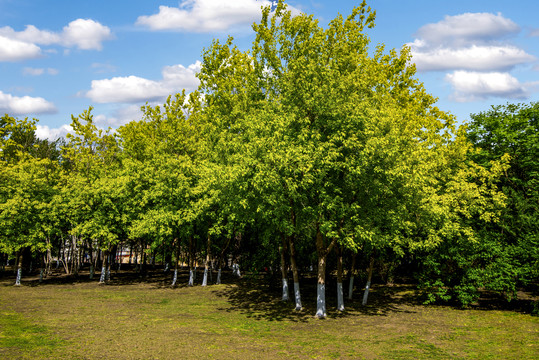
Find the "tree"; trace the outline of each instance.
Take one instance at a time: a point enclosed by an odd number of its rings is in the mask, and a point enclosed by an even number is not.
[[[539,277],[539,264],[538,241],[539,225],[536,216],[539,206],[538,176],[539,172],[539,103],[526,104],[511,104],[493,107],[488,111],[471,115],[471,120],[468,126],[467,137],[478,149],[468,154],[469,159],[488,169],[496,168],[500,162],[508,162],[508,168],[504,168],[501,175],[493,180],[493,184],[504,193],[506,206],[499,215],[499,221],[486,224],[477,218],[471,218],[478,238],[473,242],[447,242],[436,252],[424,257],[423,283],[431,286],[437,282],[436,291],[432,291],[430,300],[454,300],[465,306],[479,298],[479,289],[485,289],[503,294],[507,300],[515,299],[519,286],[525,286]]]
[[[2,185],[0,189],[0,252],[10,254],[17,254],[17,272],[16,285],[20,285],[23,261],[23,252],[27,249],[40,254],[50,249],[49,239],[52,221],[49,210],[51,201],[55,191],[54,187],[57,180],[57,160],[53,158],[57,153],[54,148],[55,144],[37,139],[35,135],[35,120],[31,121],[27,119],[19,120],[6,115],[0,119],[0,178]]]

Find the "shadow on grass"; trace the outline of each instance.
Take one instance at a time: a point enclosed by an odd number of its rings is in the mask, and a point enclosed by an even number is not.
[[[231,286],[216,292],[216,296],[225,297],[231,307],[222,310],[230,312],[241,312],[248,317],[256,320],[306,322],[313,318],[316,311],[316,281],[314,277],[302,279],[301,286],[301,293],[303,309],[299,311],[294,310],[294,299],[285,302],[281,301],[282,294],[280,286],[280,279],[260,279],[247,278],[237,281],[237,286]],[[385,286],[376,286],[369,294],[369,301],[367,306],[361,305],[363,293],[361,289],[356,291],[353,301],[345,299],[345,311],[337,311],[336,292],[336,284],[329,283],[326,290],[326,305],[328,319],[362,315],[377,316],[385,316],[390,313],[400,312],[409,313],[415,313],[404,305],[417,305],[419,302],[413,285]],[[293,296],[292,290],[289,295]]]

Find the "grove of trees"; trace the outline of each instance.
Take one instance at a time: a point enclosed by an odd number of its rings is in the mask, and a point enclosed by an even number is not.
[[[519,288],[539,279],[538,233],[539,104],[501,106],[473,116],[470,124],[458,127],[453,116],[436,108],[436,101],[416,78],[409,48],[387,51],[382,44],[372,48],[366,31],[374,26],[375,13],[363,2],[346,17],[338,16],[324,28],[310,15],[292,16],[282,1],[273,12],[264,8],[261,22],[253,25],[256,37],[250,50],[240,50],[231,39],[213,42],[204,52],[198,92],[171,95],[162,106],[144,106],[142,119],[130,122],[115,131],[98,129],[93,120],[92,107],[72,120],[73,133],[55,143],[35,137],[35,120],[19,119],[6,115],[0,119],[0,253],[3,267],[9,258],[16,263],[18,285],[24,265],[40,269],[44,277],[56,263],[75,276],[86,261],[92,278],[99,269],[99,282],[107,282],[117,249],[130,249],[140,272],[156,258],[175,269],[171,284],[176,284],[179,263],[189,264],[189,285],[194,285],[195,267],[204,265],[203,286],[221,282],[221,268],[233,263],[236,270],[280,269],[282,276],[283,300],[289,300],[289,269],[292,277],[295,309],[301,310],[301,275],[312,265],[317,275],[317,317],[326,317],[326,275],[336,271],[338,310],[344,310],[343,278],[349,277],[348,295],[351,299],[357,270],[368,265],[367,295],[374,267],[385,270],[387,282],[398,269],[415,277],[430,302],[456,300],[465,305],[477,299],[481,289],[497,291],[512,299]],[[209,279],[213,267],[218,271],[217,279]]]

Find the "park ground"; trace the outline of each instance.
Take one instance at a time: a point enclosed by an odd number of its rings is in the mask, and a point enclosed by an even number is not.
[[[0,279],[0,359],[290,359],[539,359],[539,318],[528,313],[527,303],[518,301],[503,309],[487,299],[473,308],[461,309],[445,306],[423,305],[413,284],[403,284],[390,286],[374,285],[367,306],[361,306],[361,289],[357,290],[354,299],[345,303],[346,309],[343,313],[336,312],[332,285],[328,289],[328,318],[321,320],[315,319],[315,279],[305,279],[302,290],[305,309],[299,312],[294,311],[293,304],[280,302],[279,279],[249,275],[240,280],[225,276],[223,285],[170,288],[170,277],[155,269],[142,278],[131,272],[117,272],[107,285],[100,285],[83,274],[77,278],[57,275],[48,277],[41,285],[36,277],[23,279],[22,286],[16,287],[10,273]],[[187,284],[187,272],[181,272],[180,284]]]

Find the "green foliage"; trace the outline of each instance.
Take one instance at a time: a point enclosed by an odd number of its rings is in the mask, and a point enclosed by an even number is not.
[[[490,180],[491,184],[501,189],[506,206],[496,217],[496,222],[484,222],[486,216],[468,216],[462,220],[467,221],[476,233],[476,241],[469,243],[454,241],[445,243],[436,252],[425,254],[423,261],[422,284],[431,291],[429,301],[454,299],[464,306],[479,299],[479,289],[494,291],[504,295],[507,300],[514,299],[519,288],[539,279],[539,244],[538,240],[539,226],[536,216],[539,209],[538,185],[539,163],[539,124],[539,104],[521,105],[495,106],[489,111],[471,116],[472,120],[468,127],[467,136],[478,149],[469,153],[468,158],[483,167],[493,170],[500,175]],[[500,194],[493,192],[485,194],[492,199]],[[509,165],[500,167],[501,171],[495,169],[505,162]]]

